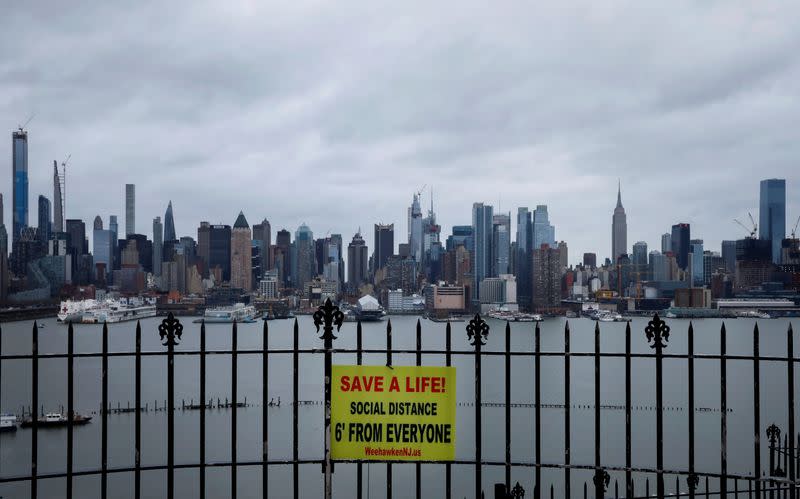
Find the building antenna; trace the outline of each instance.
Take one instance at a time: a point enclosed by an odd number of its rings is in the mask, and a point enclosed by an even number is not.
[[[66,221],[66,208],[65,210],[66,202],[66,167],[71,158],[71,152],[65,160],[61,162],[62,171],[59,175],[59,179],[61,186],[61,206],[62,216]],[[65,229],[65,225],[61,225]]]

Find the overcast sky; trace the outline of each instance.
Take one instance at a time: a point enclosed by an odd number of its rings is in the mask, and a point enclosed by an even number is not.
[[[266,217],[275,231],[308,223],[317,238],[329,231],[342,233],[347,243],[360,225],[371,248],[374,222],[395,223],[395,244],[406,240],[406,211],[414,191],[426,185],[422,203],[428,205],[431,188],[444,239],[453,225],[471,224],[471,204],[478,200],[515,213],[518,206],[548,205],[557,239],[569,242],[571,264],[586,250],[609,256],[617,180],[621,177],[629,246],[641,239],[658,250],[661,236],[674,222],[692,223],[692,236],[704,238],[708,249],[745,234],[731,219],[758,218],[758,180],[775,177],[787,179],[787,233],[800,213],[800,2],[711,1],[629,2],[406,2],[192,0],[183,2],[126,2],[125,10],[103,0],[67,6],[62,2],[6,2],[0,17],[0,126],[7,134],[0,147],[6,173],[0,176],[7,227],[11,222],[11,132],[35,111],[29,130],[30,224],[36,224],[38,194],[52,198],[52,161],[73,154],[67,173],[66,217],[84,219],[89,229],[95,216],[116,214],[124,232],[124,183],[137,184],[137,232],[152,235],[152,218],[163,215],[169,200],[173,201],[177,233],[195,237],[199,220],[231,224],[242,209],[251,225]]]

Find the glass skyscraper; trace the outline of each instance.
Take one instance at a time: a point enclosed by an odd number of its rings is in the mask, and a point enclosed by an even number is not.
[[[13,216],[12,235],[12,243],[18,240],[21,230],[28,225],[28,143],[27,132],[21,128],[17,131],[14,131],[12,135],[12,171],[13,177],[12,212]]]
[[[474,258],[472,259],[473,275],[473,279],[472,298],[473,302],[479,302],[479,287],[482,280],[490,276],[492,265],[493,220],[493,206],[480,203],[474,203],[472,211],[472,221],[474,252]]]
[[[50,239],[52,233],[51,202],[47,197],[40,195],[38,199],[38,234],[39,240],[45,243]]]
[[[537,205],[537,206],[533,213],[533,220],[532,224],[533,236],[533,249],[540,249],[542,244],[548,244],[551,248],[556,248],[555,233],[555,228],[550,224],[547,205]]]
[[[759,238],[763,240],[771,240],[772,258],[773,263],[779,264],[781,257],[781,242],[785,238],[786,216],[786,184],[785,179],[768,179],[760,181],[759,227]]]

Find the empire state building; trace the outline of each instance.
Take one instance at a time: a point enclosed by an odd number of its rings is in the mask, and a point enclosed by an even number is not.
[[[612,220],[612,265],[620,255],[627,254],[627,229],[626,214],[621,201],[621,186],[618,186],[618,195],[616,207],[615,207]]]

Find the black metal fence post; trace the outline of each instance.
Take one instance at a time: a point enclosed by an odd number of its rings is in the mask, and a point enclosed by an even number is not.
[[[632,423],[631,416],[632,396],[631,381],[632,377],[631,368],[631,332],[630,321],[626,322],[625,337],[625,389],[626,393],[625,410],[625,419],[626,423],[625,436],[625,452],[626,466],[625,479],[626,485],[625,489],[627,498],[633,497],[631,468],[632,466]]]
[[[345,317],[338,306],[334,306],[329,297],[323,306],[320,306],[313,316],[317,333],[323,325],[323,334],[319,339],[323,339],[325,352],[324,359],[324,388],[325,392],[324,411],[324,460],[323,464],[324,480],[324,498],[331,499],[332,493],[332,481],[333,465],[331,459],[331,395],[332,361],[332,342],[337,338],[333,332],[334,324],[339,331]]]
[[[721,440],[720,451],[720,497],[727,495],[727,401],[727,373],[726,350],[726,329],[723,321],[720,333],[720,375],[721,419],[720,436]]]
[[[231,485],[231,499],[236,499],[237,495],[237,423],[238,392],[237,388],[238,368],[238,358],[237,354],[238,344],[238,330],[237,323],[234,319],[232,326],[231,368],[231,391],[232,395],[231,414],[231,438],[230,442],[231,450]]]
[[[482,431],[481,424],[482,409],[481,405],[482,401],[481,394],[481,346],[485,345],[485,341],[488,337],[490,327],[480,316],[480,314],[476,314],[474,318],[470,320],[466,328],[468,339],[471,345],[475,347],[474,361],[475,363],[475,444],[476,448],[475,469],[475,495],[476,499],[482,498]]]
[[[206,489],[206,412],[207,395],[206,392],[206,329],[204,320],[202,318],[200,328],[200,378],[199,382],[200,386],[200,391],[199,395],[200,401],[199,430],[200,434],[200,447],[199,451],[200,457],[199,462],[199,479],[200,499],[205,499]]]
[[[421,352],[422,348],[422,341],[421,322],[418,317],[416,325],[416,366],[422,366],[422,356]],[[418,461],[415,465],[415,495],[416,499],[421,499],[422,495],[421,490],[421,465]]]
[[[505,423],[504,429],[505,433],[504,445],[505,453],[504,465],[505,479],[504,483],[506,490],[510,490],[511,484],[511,395],[511,366],[510,343],[510,323],[506,320],[505,333],[505,348],[504,363],[505,385],[505,405],[504,409]]]
[[[542,438],[541,423],[541,338],[539,322],[536,322],[534,333],[534,371],[535,380],[534,393],[535,415],[536,422],[535,431],[535,475],[534,498],[540,499],[542,494],[541,467],[542,462],[541,451],[542,447],[541,442]],[[510,386],[510,378],[507,381]],[[507,339],[511,336],[508,334]]]
[[[386,345],[387,367],[392,367],[392,326],[391,319],[387,320],[386,337]],[[392,463],[387,461],[386,468],[386,499],[392,499],[393,489]]]
[[[31,379],[32,395],[31,407],[30,412],[32,433],[31,436],[31,485],[30,489],[31,495],[31,499],[36,499],[38,492],[38,485],[37,481],[38,471],[38,417],[37,413],[39,404],[38,398],[38,325],[34,320],[32,334],[32,375]]]
[[[108,395],[108,325],[104,322],[102,332],[102,393],[101,432],[102,447],[101,452],[101,499],[106,499],[108,491],[107,482],[108,474],[108,412],[109,408]]]
[[[140,322],[137,321],[135,336],[135,432],[135,448],[134,463],[135,467],[134,474],[134,493],[135,499],[140,499],[141,495],[141,414],[142,410],[141,403],[141,341],[142,335]]]
[[[656,350],[656,382],[657,440],[657,497],[664,497],[665,492],[663,472],[663,391],[662,351],[669,339],[670,327],[658,317],[656,313],[645,329],[646,336],[651,348]]]
[[[357,321],[356,332],[357,365],[362,365],[363,359],[362,348],[363,344],[362,331],[362,325],[360,319]],[[359,461],[357,464],[357,499],[363,499],[363,464]]]
[[[293,481],[293,498],[298,499],[299,495],[299,472],[298,455],[299,441],[298,426],[299,422],[298,415],[298,398],[299,354],[299,328],[297,318],[295,318],[293,328],[293,351],[292,355],[293,369],[293,383],[292,392],[293,396],[292,407],[293,429],[292,428],[293,437],[292,441],[293,445],[292,455]]]
[[[694,499],[699,479],[695,472],[695,417],[694,368],[694,334],[692,321],[690,322],[688,332],[688,421],[689,443],[688,453],[689,471],[687,482],[690,499]]]
[[[445,341],[446,345],[446,355],[445,362],[447,367],[451,367],[452,363],[452,356],[451,352],[452,342],[452,330],[450,321],[448,320],[445,333],[446,335]],[[446,499],[451,499],[452,477],[452,464],[448,461],[445,465],[445,482],[446,488],[445,494]]]
[[[262,466],[262,495],[264,499],[268,498],[268,476],[269,468],[268,464],[269,454],[269,448],[268,401],[269,371],[268,338],[269,329],[267,320],[263,320],[262,343]]]
[[[571,476],[570,472],[571,456],[570,452],[571,436],[571,414],[570,407],[571,409],[570,358],[570,327],[568,321],[565,326],[564,335],[564,389],[565,393],[564,400],[565,411],[564,416],[564,460],[565,464],[564,473],[564,495],[565,499],[570,499],[571,495]]]
[[[183,326],[174,316],[171,311],[167,317],[160,324],[158,328],[162,345],[168,347],[167,360],[168,371],[167,376],[168,391],[167,400],[167,420],[168,424],[167,449],[167,499],[174,499],[174,442],[175,438],[174,429],[174,348],[182,336]]]
[[[793,329],[790,322],[788,329],[787,338],[787,353],[788,401],[788,447],[787,451],[790,459],[788,466],[788,477],[791,483],[790,490],[790,499],[796,499],[797,495],[797,487],[795,481],[795,476],[796,467],[794,461],[799,458],[795,453],[795,440],[796,436],[795,431],[795,406],[794,360],[793,339]]]
[[[761,490],[761,484],[759,480],[761,471],[761,448],[760,434],[761,430],[760,407],[760,364],[759,357],[760,353],[758,324],[756,322],[753,332],[753,371],[754,383],[753,387],[754,421],[753,431],[754,435],[753,449],[755,486],[756,496],[760,496]]]
[[[595,450],[594,463],[595,461],[595,473],[593,479],[595,490],[596,498],[603,498],[610,479],[608,472],[601,468],[601,367],[600,344],[600,333],[599,324],[596,323],[594,334],[594,366],[595,370],[594,389],[594,416]]]
[[[67,371],[68,388],[67,391],[67,445],[66,468],[67,473],[66,482],[66,495],[67,499],[72,499],[73,495],[73,454],[74,432],[74,339],[74,329],[70,322],[68,326]]]

